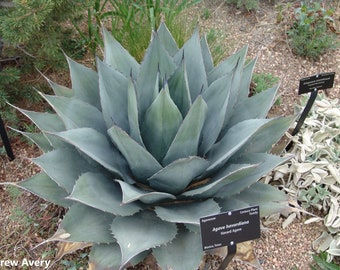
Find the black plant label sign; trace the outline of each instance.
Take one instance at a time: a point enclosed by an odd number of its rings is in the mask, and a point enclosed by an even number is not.
[[[203,251],[218,248],[225,246],[230,246],[239,243],[259,238],[260,236],[260,219],[259,206],[254,206],[250,207],[222,213],[216,215],[200,218],[200,222],[202,242]]]
[[[334,83],[335,72],[331,72],[327,73],[324,73],[301,79],[299,85],[299,90],[298,95],[305,93],[312,92],[316,90],[321,90],[325,89],[332,88]]]

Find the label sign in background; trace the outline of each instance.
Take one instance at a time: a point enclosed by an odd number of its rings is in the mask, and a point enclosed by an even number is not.
[[[233,245],[239,243],[259,238],[260,236],[260,226],[259,205],[247,208],[226,212],[216,215],[201,218],[200,221],[202,242],[203,250],[208,250],[225,246]]]
[[[312,92],[316,89],[317,90],[332,88],[334,83],[335,72],[330,72],[328,73],[324,73],[305,78],[301,79],[299,85],[299,95],[305,93]]]

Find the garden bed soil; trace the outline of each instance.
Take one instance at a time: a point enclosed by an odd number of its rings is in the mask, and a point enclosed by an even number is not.
[[[257,57],[255,72],[260,73],[270,73],[280,79],[280,88],[281,104],[273,107],[270,113],[274,115],[289,115],[294,113],[294,104],[299,103],[300,97],[297,93],[298,84],[300,79],[324,72],[336,72],[334,87],[326,93],[331,98],[340,97],[340,52],[339,48],[324,55],[317,61],[313,61],[294,55],[290,48],[282,25],[278,24],[276,20],[276,12],[272,1],[260,1],[259,11],[248,13],[228,5],[223,1],[205,1],[191,10],[191,15],[201,14],[206,8],[211,16],[207,19],[201,19],[199,24],[203,31],[208,31],[213,28],[224,37],[225,55],[229,55],[247,44],[249,48],[248,57]],[[48,205],[42,200],[26,192],[18,195],[8,187],[0,186],[0,260],[29,258],[30,259],[52,259],[55,254],[56,244],[50,243],[31,249],[52,235],[56,230],[59,218],[63,215],[63,210],[52,205]],[[283,217],[263,229],[261,238],[252,242],[259,266],[263,269],[291,269],[308,270],[312,261],[311,255],[315,252],[312,247],[312,243],[324,230],[322,223],[303,224],[306,216],[302,215],[286,228],[282,228]],[[35,174],[40,170],[28,160],[40,154],[38,148],[17,137],[12,137],[11,141],[16,159],[10,162],[4,154],[0,154],[0,182],[16,182]],[[227,269],[258,269],[258,267],[245,264],[240,258],[252,257],[248,250],[234,259]],[[69,77],[58,74],[52,74],[51,79],[63,85],[69,84]],[[340,9],[340,4],[336,4],[335,21],[337,29],[339,29]],[[71,255],[67,255],[67,259],[81,267],[85,263],[81,260],[77,260]],[[215,264],[208,269],[217,269],[218,259],[210,258],[208,263]],[[56,264],[50,269],[69,269],[63,264]],[[140,265],[138,269],[151,269],[150,266]]]

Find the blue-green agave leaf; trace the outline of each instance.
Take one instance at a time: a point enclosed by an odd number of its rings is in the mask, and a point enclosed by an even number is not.
[[[189,111],[178,130],[176,135],[171,144],[163,160],[163,165],[166,165],[180,158],[183,158],[191,156],[196,156],[198,152],[198,146],[200,141],[201,131],[206,118],[207,110],[208,110],[207,105],[203,98],[199,96],[191,107]]]
[[[180,112],[176,105],[172,100],[169,94],[168,88],[166,86],[159,94],[145,114],[144,120],[141,126],[141,133],[145,146],[155,159],[161,162],[163,159],[183,120]]]
[[[183,60],[178,67],[174,73],[169,79],[168,82],[170,95],[172,99],[178,108],[181,112],[183,119],[192,105],[190,93],[188,80],[186,68],[184,60]]]
[[[166,245],[153,249],[153,254],[156,258],[158,263],[162,269],[190,270],[194,270],[198,269],[201,260],[203,256],[200,234],[191,232],[187,230],[180,230],[176,238],[170,243]]]
[[[182,192],[189,184],[194,178],[202,174],[209,165],[208,161],[202,158],[195,156],[179,159],[171,163],[167,166],[149,178],[150,186],[156,190],[161,191],[167,192],[173,194],[178,194]]]
[[[278,86],[274,87],[252,96],[253,97],[243,99],[242,101],[235,106],[235,111],[228,123],[227,128],[232,126],[239,122],[246,120],[246,119],[265,118],[274,102],[278,87]]]
[[[14,131],[19,133],[23,135],[29,139],[35,144],[45,153],[46,153],[53,150],[53,148],[50,142],[47,138],[43,133],[35,133],[25,132],[11,128]]]
[[[55,204],[65,207],[69,207],[72,203],[64,198],[69,195],[63,188],[58,186],[56,182],[55,182],[45,173],[39,173],[30,178],[20,182],[16,183],[10,183],[24,189],[44,199]]]
[[[230,128],[228,131],[220,141],[214,145],[208,153],[208,160],[212,163],[207,170],[210,171],[218,169],[226,163],[231,156],[245,144],[246,144],[253,134],[258,130],[264,125],[270,121],[266,119],[249,119],[251,120],[246,120],[239,123]],[[262,139],[268,137],[262,137]]]
[[[135,201],[140,201],[148,205],[176,199],[177,198],[173,195],[165,192],[162,192],[146,190],[141,187],[136,186],[134,185],[128,184],[125,182],[120,180],[116,180],[120,185],[122,192],[123,200],[122,198],[122,203],[124,204],[128,204]]]
[[[53,149],[59,149],[57,148],[67,147],[67,143],[63,141],[63,140],[52,135],[46,132],[42,132],[42,133],[47,140],[48,140],[50,144]]]
[[[20,131],[16,131],[23,134],[31,139],[45,152],[46,152],[54,148],[63,147],[65,146],[65,143],[60,139],[50,135],[44,131],[51,132],[56,132],[63,131],[66,129],[63,122],[57,114],[51,113],[44,113],[25,110],[14,107],[30,119],[42,132],[42,136],[37,134],[33,135],[33,134],[24,133]]]
[[[285,193],[270,185],[261,183],[255,183],[248,188],[244,190],[240,193],[230,197],[230,198],[218,200],[219,205],[222,207],[222,211],[226,211],[235,210],[234,201],[239,201],[238,205],[242,205],[242,207],[253,206],[259,205],[260,209],[260,216],[263,217],[276,213],[282,213],[290,209],[288,196]]]
[[[109,65],[123,74],[127,77],[132,73],[133,77],[135,78],[139,71],[139,65],[137,61],[133,58],[125,48],[121,46],[121,44],[115,40],[111,34],[103,27],[104,50],[104,61]]]
[[[69,209],[64,217],[56,234],[58,235],[59,230],[63,232],[63,241],[78,242],[105,243],[105,244],[114,243],[115,241],[112,235],[110,230],[110,226],[115,216],[113,215],[82,204],[74,203]]]
[[[199,152],[201,156],[205,155],[216,141],[222,128],[224,122],[226,110],[228,103],[229,96],[231,84],[231,80],[229,74],[218,79],[209,86],[202,94],[203,97],[207,104],[207,108],[208,108],[206,120],[202,130],[201,139],[201,143],[199,147]]]
[[[68,143],[74,146],[107,169],[112,172],[119,176],[123,176],[127,170],[125,162],[123,158],[118,151],[118,150],[113,147],[108,140],[107,137],[95,130],[90,128],[81,128],[77,129],[70,130],[53,134],[61,138]]]
[[[98,75],[95,71],[76,62],[71,59],[72,58],[67,57],[67,59],[70,71],[71,78],[72,88],[75,94],[74,97],[94,106],[98,109],[101,110],[98,81]]]
[[[112,141],[122,154],[125,158],[133,175],[141,182],[146,183],[146,179],[161,169],[163,168],[152,155],[143,147],[135,141],[124,131],[116,126],[114,126],[107,131]]]
[[[138,110],[137,97],[136,93],[135,86],[131,78],[129,82],[127,91],[128,97],[128,110],[127,108],[128,114],[129,130],[130,130],[129,134],[132,139],[133,139],[141,145],[144,146],[144,144],[141,137],[140,130],[139,121]]]
[[[120,266],[121,258],[121,253],[119,245],[117,243],[114,243],[110,244],[96,244],[91,247],[91,251],[89,255],[89,270],[118,270]]]
[[[184,192],[182,195],[186,197],[191,197],[199,199],[204,199],[214,197],[215,194],[223,187],[248,175],[259,164],[230,164],[227,168],[220,171],[210,179],[208,183],[197,188]]]
[[[214,81],[223,76],[230,73],[230,75],[239,64],[240,66],[241,59],[244,59],[247,53],[248,48],[249,47],[245,46],[244,47],[234,54],[230,56],[225,60],[213,68],[208,74],[208,83],[209,85]]]
[[[242,200],[237,199],[238,194],[234,196],[229,197],[231,198],[221,199],[215,198],[217,199],[215,199],[221,207],[221,212],[226,212],[244,208],[246,208],[250,207],[250,205],[244,201]],[[260,212],[260,216],[263,217],[261,214],[261,210]],[[251,206],[255,206],[257,205],[253,205]]]
[[[71,193],[77,179],[82,173],[90,171],[96,171],[97,169],[90,165],[80,154],[75,148],[67,147],[69,148],[59,148],[55,150],[49,152],[36,158],[33,158],[32,161],[43,169],[58,185],[62,187],[69,193]]]
[[[56,96],[61,96],[69,98],[73,97],[75,94],[73,90],[69,88],[58,84],[51,81],[52,80],[47,79],[47,80],[52,88]]]
[[[206,73],[207,74],[211,73],[210,72],[214,67],[213,59],[211,54],[207,40],[206,35],[205,35],[201,38],[200,42],[202,53],[204,65]]]
[[[270,151],[275,143],[282,137],[296,118],[296,116],[290,116],[286,117],[279,117],[271,119],[253,134],[251,138],[245,143],[239,151],[235,154],[235,158],[241,155],[245,155],[249,153],[261,153]]]
[[[247,50],[245,49],[240,52],[244,51],[243,55],[242,52],[235,67],[232,78],[231,89],[228,102],[228,105],[226,109],[226,113],[224,122],[223,127],[226,127],[233,113],[235,113],[235,109],[237,105],[238,100],[242,97],[244,90],[243,92],[240,88],[243,77],[244,64]],[[221,131],[222,137],[224,133],[225,134],[226,130],[225,128],[222,128],[222,133]]]
[[[253,59],[243,67],[242,78],[240,81],[238,92],[238,98],[237,102],[239,103],[246,99],[248,99],[250,86],[252,78],[253,71],[255,66],[256,62],[257,59]]]
[[[128,105],[128,99],[127,95],[128,81],[127,77],[126,77],[119,72],[98,59],[97,60],[97,64],[99,79],[100,98],[101,102],[102,110],[102,117],[104,117],[105,123],[107,128],[110,128],[113,124],[117,125],[129,133],[129,127],[127,111],[126,109]]]
[[[41,112],[29,111],[12,106],[18,110],[31,120],[39,129],[43,131],[56,132],[63,131],[65,130],[65,126],[62,121],[60,117],[57,114],[53,113],[48,113],[44,112],[44,113]]]
[[[72,99],[64,97],[53,96],[41,94],[47,102],[51,105],[54,110],[63,121],[67,129],[71,129],[85,127],[93,128],[100,132],[104,134],[106,131],[106,127],[103,118],[102,113],[95,107],[89,104],[77,99]]]
[[[264,153],[255,154],[253,153],[249,153],[245,156],[241,156],[243,157],[238,160],[241,163],[250,163],[250,164],[255,162],[260,163],[258,166],[247,175],[237,181],[234,181],[223,187],[215,194],[214,198],[227,198],[233,195],[238,194],[258,181],[261,177],[265,175],[279,165],[287,161],[290,157],[281,157]]]
[[[218,204],[212,199],[207,199],[209,200],[202,201],[188,202],[172,204],[161,206],[156,206],[155,211],[158,217],[165,221],[173,223],[178,223],[193,224],[198,225],[199,221],[202,216],[207,216],[220,213],[220,208]]]
[[[87,172],[81,175],[78,179],[76,183],[72,192],[68,198],[72,200],[77,201],[102,211],[121,216],[127,216],[132,215],[142,209],[135,203],[122,204],[122,193],[119,184],[112,179],[105,175],[98,173]]]
[[[174,56],[179,49],[175,40],[167,27],[164,22],[161,22],[161,23],[158,29],[157,28],[157,33],[164,47],[169,54],[170,56]]]
[[[176,67],[173,60],[163,46],[158,35],[155,33],[153,33],[153,38],[147,50],[144,58],[141,65],[139,74],[137,79],[136,86],[139,103],[139,115],[143,118],[146,111],[149,108],[155,97],[154,96],[155,83],[157,79],[158,73],[160,71],[160,78],[169,78],[174,71]]]
[[[168,243],[173,240],[177,232],[176,225],[162,220],[155,215],[154,212],[144,211],[131,216],[125,217],[116,217],[112,223],[111,229],[114,237],[117,241],[121,249],[122,256],[121,263],[121,269],[135,256],[149,249]]]
[[[204,62],[202,54],[200,42],[198,28],[196,29],[191,37],[177,53],[174,57],[174,60],[178,66],[184,57],[184,59],[186,66],[189,88],[191,96],[191,100],[194,101],[198,96],[202,90],[206,88],[208,84],[207,82],[207,78],[205,70]]]

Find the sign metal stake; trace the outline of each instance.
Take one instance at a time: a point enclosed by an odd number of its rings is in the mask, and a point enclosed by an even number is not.
[[[298,94],[301,95],[301,94],[310,92],[311,93],[308,101],[298,121],[298,122],[291,135],[293,136],[297,134],[301,128],[304,122],[316,99],[319,90],[323,90],[325,89],[332,88],[334,83],[335,72],[331,72],[329,73],[324,73],[309,77],[301,79],[300,81]],[[286,146],[285,151],[289,151],[293,144],[293,141],[290,141],[288,145]]]
[[[10,142],[8,138],[4,124],[0,115],[0,133],[5,149],[8,156],[11,161],[15,158],[11,147]]]
[[[294,136],[299,132],[306,118],[316,99],[318,92],[317,88],[316,90],[315,88],[313,92],[311,92],[311,93],[308,101],[298,121],[298,122],[291,135]],[[293,141],[290,141],[288,145],[286,147],[286,151],[289,151],[293,144]]]
[[[218,269],[219,270],[225,270],[226,268],[232,260],[233,258],[236,254],[237,249],[237,245],[236,244],[232,244],[227,246],[228,248],[228,252],[226,256],[223,260]]]

